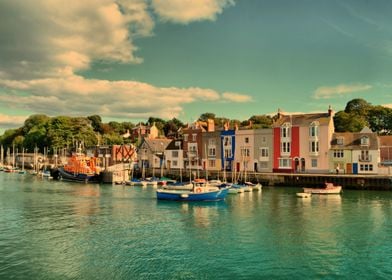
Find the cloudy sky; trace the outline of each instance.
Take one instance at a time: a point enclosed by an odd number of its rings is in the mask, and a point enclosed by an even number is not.
[[[25,118],[31,114],[42,113],[52,116],[65,115],[76,116],[101,115],[104,121],[114,120],[135,122],[153,116],[165,119],[176,117],[185,122],[192,121],[204,112],[213,112],[217,115],[243,120],[253,115],[275,113],[279,107],[286,112],[323,112],[331,105],[336,111],[342,110],[347,102],[354,98],[363,98],[375,105],[392,106],[392,1],[384,0],[196,0],[0,0],[0,132],[7,128],[21,126]]]

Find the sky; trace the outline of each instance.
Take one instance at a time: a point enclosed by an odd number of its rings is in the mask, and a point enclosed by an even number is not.
[[[383,0],[145,0],[2,0],[0,4],[0,135],[5,129],[21,127],[28,116],[35,114],[78,116],[100,115],[104,121],[145,121],[151,116],[167,120],[175,117],[186,123],[194,121],[203,113],[212,112],[218,117],[245,120],[254,115],[275,114],[279,109],[287,113],[326,112],[330,105],[336,111],[343,110],[347,102],[355,98],[362,98],[374,105],[392,106],[392,1]]]

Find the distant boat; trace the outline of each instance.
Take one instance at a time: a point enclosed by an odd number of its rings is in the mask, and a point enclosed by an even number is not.
[[[342,190],[342,187],[340,186],[334,186],[334,184],[332,183],[326,182],[324,188],[303,188],[303,189],[305,193],[318,194],[340,194]]]
[[[72,155],[72,156],[64,166],[58,169],[59,173],[59,180],[63,180],[88,183],[91,182],[100,182],[99,169],[96,165],[96,157],[88,157],[80,153]]]
[[[302,192],[298,192],[300,193],[296,193],[297,198],[298,197],[305,198],[310,198],[312,194],[310,193]]]
[[[193,181],[193,186],[192,190],[176,190],[158,189],[156,193],[157,193],[157,199],[160,200],[185,201],[217,201],[225,199],[228,193],[229,188],[220,188],[213,186],[208,185],[206,181],[202,181],[201,179],[196,179],[198,180]]]
[[[129,181],[125,183],[128,185],[135,186],[143,186],[143,187],[147,186],[147,181],[139,179],[134,178]]]

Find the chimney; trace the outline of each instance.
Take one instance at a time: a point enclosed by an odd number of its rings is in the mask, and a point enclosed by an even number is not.
[[[333,117],[334,115],[334,111],[332,109],[331,105],[329,105],[328,112],[328,116]]]
[[[278,108],[277,118],[280,119],[282,117],[281,110],[282,109]]]
[[[208,119],[207,122],[207,130],[208,132],[212,132],[215,131],[215,123],[213,119]]]

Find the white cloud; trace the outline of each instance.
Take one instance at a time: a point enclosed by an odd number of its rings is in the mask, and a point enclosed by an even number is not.
[[[195,87],[184,88],[172,87],[161,88],[150,84],[133,81],[114,81],[84,78],[77,72],[90,68],[93,61],[107,61],[123,63],[142,63],[142,58],[138,57],[134,38],[152,36],[155,23],[151,14],[153,9],[162,19],[182,23],[201,20],[212,20],[227,7],[234,4],[234,0],[200,0],[196,1],[182,0],[175,1],[141,0],[89,0],[77,1],[31,0],[18,1],[12,0],[1,0],[0,5],[0,88],[4,89],[0,96],[0,104],[30,112],[38,112],[53,116],[62,114],[84,116],[96,114],[109,118],[138,119],[153,116],[164,118],[178,117],[183,111],[183,106],[192,102],[201,101],[215,102],[223,99],[235,102],[247,102],[251,97],[230,93],[220,94],[214,90]],[[2,115],[3,121],[0,125],[5,124],[8,116]],[[13,117],[8,117],[8,123],[12,123]]]
[[[219,93],[210,89],[204,89],[196,87],[184,88],[173,87],[167,88],[161,88],[145,83],[134,81],[114,81],[91,79],[86,79],[80,76],[74,75],[62,78],[54,78],[20,81],[0,80],[0,85],[9,89],[0,96],[0,102],[4,103],[13,108],[28,108],[29,111],[45,113],[51,115],[58,115],[62,114],[75,115],[80,115],[99,114],[104,117],[131,118],[143,118],[151,116],[166,118],[178,117],[182,110],[182,105],[198,101],[216,101],[220,99]]]
[[[392,103],[388,104],[384,104],[381,106],[385,107],[390,108],[392,109]]]
[[[223,9],[229,6],[234,5],[234,0],[167,0],[152,0],[151,4],[155,12],[159,15],[161,19],[174,22],[185,24],[193,21],[210,20],[215,20],[217,15],[218,14],[222,13]]]
[[[22,125],[27,117],[25,116],[14,116],[2,114],[0,114],[0,127],[18,127]]]
[[[232,93],[226,92],[222,94],[222,98],[225,100],[233,102],[243,103],[252,101],[252,97],[248,95],[239,94],[237,93]]]
[[[148,11],[148,3],[144,0],[92,0],[74,1],[34,0],[17,1],[11,0],[2,0],[0,4],[0,35],[3,39],[0,45],[0,76],[12,79],[40,78],[47,76],[53,77],[71,73],[88,68],[92,60],[107,60],[125,63],[139,63],[143,60],[135,54],[137,48],[134,43],[134,36],[151,36],[154,23]]]
[[[360,84],[348,85],[343,84],[333,87],[320,87],[315,90],[313,98],[318,99],[328,99],[341,96],[347,94],[355,92],[365,91],[370,89],[373,87],[370,85],[366,85]]]

